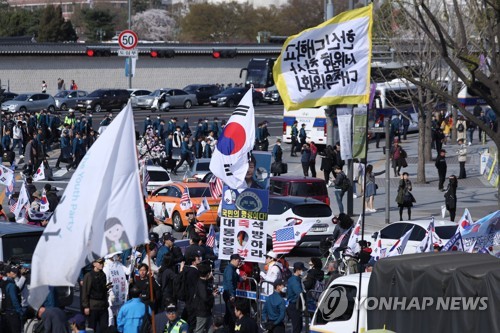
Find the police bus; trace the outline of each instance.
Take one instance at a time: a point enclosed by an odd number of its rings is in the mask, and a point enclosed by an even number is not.
[[[324,146],[327,141],[327,125],[325,113],[326,107],[321,107],[317,108],[304,108],[293,111],[288,111],[284,108],[283,125],[283,133],[282,142],[287,143],[291,143],[291,131],[293,123],[296,121],[298,122],[297,130],[299,131],[302,125],[305,124],[305,129],[307,136],[306,142],[312,141],[319,146]]]

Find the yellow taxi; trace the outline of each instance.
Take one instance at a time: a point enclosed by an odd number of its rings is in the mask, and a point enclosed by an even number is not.
[[[147,201],[154,211],[155,217],[163,221],[167,224],[171,224],[174,230],[180,232],[185,230],[189,223],[188,219],[188,215],[195,214],[199,209],[203,209],[202,205],[205,197],[209,205],[208,210],[204,211],[201,215],[197,217],[197,221],[202,222],[207,228],[212,224],[216,225],[218,208],[221,198],[214,199],[211,195],[208,183],[188,181],[182,182],[175,182],[161,187],[152,192]],[[186,209],[186,205],[181,204],[181,200],[186,188],[188,190],[191,203],[191,208]]]

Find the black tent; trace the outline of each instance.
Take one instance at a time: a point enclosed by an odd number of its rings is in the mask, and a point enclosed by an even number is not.
[[[472,254],[460,252],[446,252],[444,253],[428,253],[398,256],[379,260],[375,266],[369,282],[368,295],[377,299],[398,297],[399,304],[395,307],[385,306],[370,301],[368,305],[375,309],[368,311],[368,328],[385,328],[398,332],[410,333],[449,332],[500,332],[500,259],[487,254]],[[411,304],[409,299],[417,297],[416,303]],[[478,305],[480,309],[475,308],[474,301]],[[455,308],[455,310],[444,310],[447,308]],[[407,310],[410,305],[412,310]],[[465,310],[468,305],[470,310]],[[427,304],[432,301],[432,305]]]

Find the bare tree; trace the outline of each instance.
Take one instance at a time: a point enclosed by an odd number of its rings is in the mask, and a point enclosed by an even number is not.
[[[492,140],[495,144],[498,153],[500,146],[500,134],[497,129],[500,112],[500,83],[498,79],[500,72],[500,1],[492,0],[470,0],[466,1],[450,0],[411,0],[407,1],[397,0],[391,0],[400,7],[405,16],[415,24],[415,28],[421,29],[432,46],[434,52],[448,67],[453,74],[471,91],[478,96],[484,99],[491,109],[489,120],[484,121],[462,106],[457,99],[456,89],[446,90],[438,89],[435,85],[415,80],[414,83],[439,95],[446,101],[458,107],[464,116],[484,131]]]
[[[432,139],[431,134],[431,115],[437,104],[437,95],[424,86],[431,85],[436,89],[442,89],[442,83],[439,58],[435,56],[432,45],[425,37],[423,30],[416,27],[411,20],[401,15],[401,10],[398,5],[391,2],[387,2],[378,9],[375,31],[378,37],[385,36],[384,42],[394,53],[393,57],[399,61],[393,64],[396,68],[390,76],[405,79],[409,90],[401,94],[400,99],[411,99],[407,102],[412,104],[418,115],[418,142],[417,183],[426,183],[425,163],[432,159],[431,148]],[[411,88],[415,82],[424,83],[426,85],[416,84],[417,89]],[[410,117],[402,112],[401,117]]]

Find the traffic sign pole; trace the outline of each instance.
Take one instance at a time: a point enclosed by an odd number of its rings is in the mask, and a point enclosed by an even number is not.
[[[131,27],[131,0],[129,0],[128,27],[130,28],[121,32],[119,36],[118,41],[120,48],[125,51],[130,51],[134,50],[137,45],[138,41],[138,37],[136,33],[130,29]],[[133,88],[132,87],[132,53],[128,53],[130,54],[128,62],[128,71],[129,75],[128,77],[129,85],[129,89]]]

